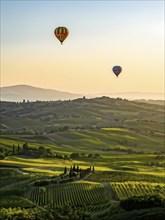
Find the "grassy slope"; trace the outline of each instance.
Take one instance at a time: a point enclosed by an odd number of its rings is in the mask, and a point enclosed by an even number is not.
[[[38,147],[42,145],[46,147],[50,147],[57,152],[63,152],[67,154],[67,152],[76,152],[74,151],[83,152],[92,152],[94,149],[95,153],[96,151],[104,153],[102,150],[106,148],[113,149],[119,147],[127,149],[131,149],[137,151],[144,150],[142,151],[150,152],[159,151],[163,151],[164,147],[164,134],[160,131],[154,134],[143,134],[134,130],[122,128],[118,129],[114,128],[103,128],[101,129],[89,130],[73,131],[59,132],[50,134],[46,134],[43,136],[32,136],[28,135],[24,136],[20,135],[21,136],[15,135],[5,135],[1,136],[1,146],[5,147],[10,148],[13,144],[17,146],[19,143],[21,147],[24,142],[28,142],[30,145],[30,147]]]
[[[69,160],[57,159],[37,159],[23,158],[11,156],[9,157],[5,160],[0,160],[1,166],[5,166],[7,165],[11,167],[14,166],[21,168],[26,172],[26,171],[37,172],[41,172],[45,173],[46,172],[50,174],[58,174],[59,172],[63,172],[65,166],[69,169],[71,165],[76,164],[80,166],[82,168],[86,168],[90,166],[90,165],[94,165],[95,167],[95,171],[105,171],[120,172],[124,173],[125,172],[139,175],[140,174],[144,174],[148,175],[149,174],[155,176],[163,177],[164,175],[164,167],[160,165],[156,166],[150,166],[151,161],[152,162],[158,162],[155,158],[155,156],[153,155],[126,155],[128,154],[122,155],[117,154],[115,155],[107,154],[100,159],[83,158],[79,159],[70,161]],[[158,161],[160,164],[162,163],[163,165],[163,159]]]
[[[63,170],[64,164],[68,167],[74,163],[76,163],[86,167],[93,163],[95,164],[97,170],[122,170],[124,166],[132,167],[141,172],[145,173],[149,172],[162,175],[162,171],[163,161],[158,161],[153,158],[156,156],[146,155],[111,155],[118,152],[108,151],[104,151],[105,148],[111,149],[122,148],[153,153],[155,151],[162,151],[164,148],[164,107],[160,105],[149,104],[117,99],[105,98],[85,99],[79,99],[70,101],[23,103],[14,103],[2,102],[1,114],[2,116],[2,129],[11,129],[15,131],[34,129],[45,134],[33,135],[1,135],[1,146],[6,148],[11,149],[13,144],[22,146],[24,142],[28,142],[30,147],[37,148],[40,146],[49,147],[55,152],[69,155],[73,152],[94,153],[98,153],[102,156],[101,160],[95,160],[86,158],[76,161],[72,161],[44,159],[36,159],[36,160],[25,158],[10,157],[6,160],[1,162],[1,164],[10,164],[19,166],[30,170],[41,169],[56,172]],[[70,127],[70,131],[49,133],[50,129],[68,125]],[[159,167],[152,168],[149,164],[154,161],[160,163]],[[75,129],[78,125],[82,129]]]

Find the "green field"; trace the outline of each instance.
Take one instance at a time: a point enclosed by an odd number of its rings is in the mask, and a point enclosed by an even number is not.
[[[127,214],[120,206],[120,201],[128,199],[134,196],[143,196],[147,198],[150,196],[159,196],[164,200],[163,196],[165,187],[164,163],[164,109],[162,104],[153,104],[104,97],[92,99],[80,99],[69,101],[25,103],[14,103],[2,102],[1,116],[0,163],[0,208],[23,208],[46,212],[49,209],[57,209],[62,211],[63,207],[69,206],[70,212],[77,213],[83,213],[87,216],[86,219],[101,219],[112,214],[122,213]],[[69,170],[75,165],[85,171],[90,166],[95,168],[82,178],[78,177],[72,180],[69,176]],[[38,180],[40,185],[35,185]],[[63,175],[65,169],[67,170],[65,175]],[[74,153],[76,156],[72,157]]]

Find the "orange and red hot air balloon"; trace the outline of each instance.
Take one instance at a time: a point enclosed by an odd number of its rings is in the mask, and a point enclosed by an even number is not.
[[[57,38],[61,43],[62,45],[63,43],[63,42],[67,37],[69,33],[68,29],[65,27],[57,27],[54,31],[54,33]]]

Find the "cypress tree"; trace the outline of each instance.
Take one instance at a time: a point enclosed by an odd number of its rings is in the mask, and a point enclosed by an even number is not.
[[[64,172],[65,175],[67,173],[67,169],[65,165]]]
[[[74,171],[76,171],[75,165],[74,163],[73,170]]]

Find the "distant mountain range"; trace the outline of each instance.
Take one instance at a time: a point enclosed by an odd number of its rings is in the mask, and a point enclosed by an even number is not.
[[[112,93],[92,94],[77,94],[61,91],[50,89],[45,89],[37,87],[26,85],[16,85],[12,86],[2,87],[0,88],[1,94],[0,93],[1,99],[1,101],[19,101],[19,102],[24,100],[27,101],[27,100],[32,101],[48,101],[76,99],[77,98],[81,98],[84,96],[87,98],[91,98],[104,96],[108,96],[114,98],[120,97],[121,98],[125,98],[130,100],[143,99],[164,100],[164,94],[162,93],[143,93],[139,92],[121,93]]]
[[[26,100],[33,101],[39,100],[41,101],[60,100],[58,99],[62,100],[75,99],[83,96],[79,94],[75,94],[67,92],[60,91],[49,89],[45,89],[37,87],[26,85],[15,85],[13,86],[1,87],[1,100],[4,101],[24,101],[22,100],[28,101]]]

